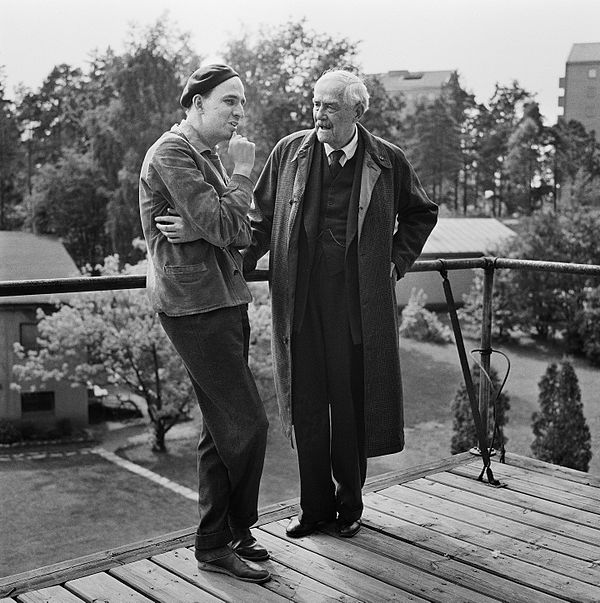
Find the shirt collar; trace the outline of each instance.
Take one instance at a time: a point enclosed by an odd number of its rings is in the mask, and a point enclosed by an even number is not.
[[[347,144],[339,150],[343,151],[344,155],[340,159],[340,165],[344,166],[343,165],[349,160],[353,157],[356,152],[358,144],[358,131],[355,125],[353,137],[351,139],[348,144]],[[332,146],[327,143],[324,143],[324,148],[326,153],[328,157],[335,150]]]
[[[177,125],[173,126],[173,129],[179,129],[185,136],[193,147],[200,153],[202,153],[214,151],[201,137],[197,130],[185,119]]]

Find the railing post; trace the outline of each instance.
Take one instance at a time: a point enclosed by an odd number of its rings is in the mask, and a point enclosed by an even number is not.
[[[486,257],[487,261],[484,270],[483,302],[482,315],[481,348],[481,367],[488,375],[490,372],[490,364],[492,333],[492,304],[493,282],[495,269],[493,260]],[[489,442],[488,425],[488,412],[490,396],[490,385],[485,377],[481,373],[479,385],[479,411],[484,432]]]

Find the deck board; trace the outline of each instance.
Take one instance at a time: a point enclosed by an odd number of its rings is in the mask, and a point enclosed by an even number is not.
[[[425,517],[426,522],[431,518],[444,523],[444,533],[450,533],[452,529],[461,530],[466,525],[472,537],[469,541],[485,546],[492,545],[497,549],[509,551],[529,559],[535,558],[540,565],[547,567],[553,564],[565,574],[581,578],[589,573],[589,577],[592,582],[599,576],[592,571],[586,572],[586,566],[594,562],[598,550],[593,547],[584,547],[584,543],[578,542],[566,537],[550,534],[538,529],[507,519],[502,519],[485,512],[475,510],[454,502],[436,498],[415,490],[400,485],[382,491],[379,495],[386,496],[415,508],[435,509],[435,513],[428,512]]]
[[[106,573],[99,573],[69,581],[65,584],[65,588],[88,603],[95,603],[106,600],[113,601],[121,601],[124,603],[152,603],[152,600]]]
[[[544,603],[573,602],[600,602],[600,478],[509,453],[506,465],[493,464],[494,475],[505,485],[498,489],[477,480],[482,460],[465,454],[372,478],[365,486],[363,528],[352,540],[338,537],[332,524],[303,539],[289,539],[285,534],[286,521],[297,512],[297,501],[285,501],[262,512],[254,535],[269,549],[272,558],[264,564],[271,572],[272,580],[262,585],[243,583],[221,574],[198,571],[193,551],[194,528],[18,575],[0,579],[0,603],[67,603],[100,601],[141,603],[150,602],[221,601],[314,603],[325,600],[345,603],[395,601]]]

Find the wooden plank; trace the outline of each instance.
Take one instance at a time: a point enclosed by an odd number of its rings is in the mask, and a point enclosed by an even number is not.
[[[59,586],[53,586],[17,596],[17,601],[20,603],[82,603],[81,599],[63,588]]]
[[[300,539],[293,541],[275,536],[271,533],[275,527],[275,532],[285,532],[277,522],[260,527],[263,532],[260,537],[261,541],[268,547],[274,560],[279,563],[351,597],[364,601],[381,601],[414,602],[425,603],[426,599],[409,593],[367,575],[363,575],[359,572],[342,564],[301,547],[300,542],[308,539]]]
[[[425,572],[414,566],[407,567],[396,560],[352,545],[348,540],[337,539],[321,533],[316,533],[307,538],[297,539],[294,544],[331,561],[356,571],[365,578],[370,577],[417,596],[441,603],[449,601],[476,602],[488,602],[497,600],[444,579],[436,575]],[[285,525],[281,522],[261,527],[262,529],[285,540]]]
[[[567,480],[585,484],[600,488],[600,477],[588,473],[557,465],[552,464],[532,458],[508,452],[506,454],[506,464],[519,467],[531,471],[543,473],[560,477]]]
[[[446,479],[445,475],[455,475],[466,483],[470,482],[472,488],[476,488],[479,495],[510,503],[521,507],[526,511],[534,511],[564,520],[584,526],[590,530],[598,530],[598,520],[597,515],[562,505],[512,488],[494,488],[473,478],[473,474],[469,472],[465,474],[454,470],[450,474],[439,473],[428,477],[428,479],[439,480]]]
[[[260,564],[271,572],[272,580],[260,586],[232,580],[225,576],[201,572],[202,587],[208,589],[205,584],[207,577],[217,587],[212,593],[228,601],[241,601],[245,603],[269,601],[289,601],[312,603],[319,600],[340,601],[347,603],[357,603],[358,601],[313,580],[273,561],[267,561]],[[196,565],[193,550],[189,549],[181,549],[172,553],[166,553],[152,559],[187,580],[195,583],[199,572]],[[248,586],[255,587],[249,590]]]
[[[564,541],[571,551],[571,555],[582,559],[596,558],[600,551],[600,530],[587,529],[583,526],[547,516],[533,511],[525,511],[520,507],[505,502],[482,496],[475,492],[460,489],[436,480],[436,476],[411,482],[407,487],[418,490],[426,494],[450,501],[468,508],[469,518],[473,510],[481,511],[495,516],[492,520],[497,527],[498,518],[521,524],[531,530],[531,534],[536,534],[562,537],[557,542]],[[585,530],[586,534],[591,534],[597,542],[587,540],[578,533],[581,530]],[[432,501],[432,508],[437,508],[437,501]],[[450,474],[442,474],[456,479],[460,479]]]
[[[534,496],[544,500],[560,504],[564,507],[569,507],[577,509],[577,516],[585,511],[585,524],[594,527],[598,525],[600,521],[598,503],[589,499],[558,490],[554,488],[535,484],[531,484],[525,481],[508,477],[500,480],[512,490]],[[478,467],[471,465],[465,465],[453,468],[451,471],[457,474],[477,478],[480,471]]]
[[[119,603],[123,602],[132,603],[151,603],[153,601],[115,578],[103,572],[96,574],[76,579],[65,583],[65,588],[77,595],[86,602],[93,603],[99,602],[106,603]]]
[[[366,525],[413,543],[418,546],[459,560],[489,572],[541,591],[576,603],[591,602],[597,603],[600,597],[600,589],[589,584],[561,575],[557,575],[552,571],[505,554],[501,550],[479,546],[455,536],[449,536],[437,530],[424,519],[418,524],[412,523],[403,517],[400,505],[396,504],[390,508],[385,499],[377,494],[370,494],[365,497],[366,506],[363,512],[363,520]],[[388,510],[379,511],[373,503],[383,500],[383,508]]]
[[[380,492],[379,494],[395,498],[414,506],[423,506],[451,518],[460,518],[470,524],[484,528],[491,528],[494,532],[572,557],[592,563],[600,556],[600,548],[581,541],[544,530],[522,522],[516,521],[511,516],[494,515],[485,508],[479,509],[470,504],[466,496],[461,500],[454,499],[451,489],[424,479],[402,486],[394,486]]]
[[[557,603],[564,600],[516,583],[511,580],[498,575],[489,574],[476,567],[462,562],[449,556],[429,551],[384,533],[368,529],[363,529],[352,539],[347,542],[353,546],[358,546],[391,558],[406,566],[418,568],[477,592],[511,603]],[[339,538],[334,531],[326,530],[329,535]]]
[[[546,488],[550,488],[568,493],[573,496],[581,497],[583,504],[592,505],[592,511],[597,512],[596,509],[600,508],[600,488],[595,487],[588,484],[584,484],[567,480],[559,476],[550,474],[531,471],[518,467],[500,463],[493,463],[492,468],[497,479],[518,479],[523,480],[531,484],[537,484]]]
[[[404,486],[397,486],[393,498],[378,494],[368,495],[374,497],[368,502],[380,511],[397,513],[406,520],[419,525],[426,525],[436,531],[494,551],[500,551],[504,554],[553,571],[559,574],[588,583],[600,585],[600,566],[596,566],[593,559],[583,561],[539,546],[537,542],[505,535],[495,530],[493,523],[484,519],[482,527],[471,522],[469,510],[464,508],[456,513],[460,520],[438,512],[429,510],[432,506],[425,496],[419,496],[418,492],[412,491]],[[408,497],[418,501],[414,505],[402,499],[404,494]],[[391,487],[387,492],[395,489]],[[527,532],[526,526],[523,530]]]
[[[8,598],[5,597],[0,599],[0,603],[17,603],[16,599]]]
[[[0,597],[10,592],[11,596],[48,586],[59,584],[80,577],[93,574],[128,562],[146,558],[156,554],[184,546],[188,546],[194,543],[196,527],[164,535],[78,558],[64,561],[26,572],[11,576],[0,578]]]
[[[408,468],[404,468],[394,471],[387,472],[376,476],[368,477],[363,488],[364,493],[378,490],[396,484],[407,482],[430,474],[448,470],[458,465],[472,461],[473,457],[470,453],[462,453]],[[259,517],[256,527],[296,515],[299,509],[299,500],[298,497],[259,508]]]
[[[366,493],[379,490],[395,484],[400,484],[443,471],[447,471],[452,468],[472,461],[473,456],[467,452],[461,453],[439,460],[435,460],[412,467],[390,472],[376,476],[367,479],[362,492]]]
[[[452,498],[476,508],[480,508],[499,515],[510,517],[516,521],[585,542],[591,546],[600,547],[600,530],[579,524],[574,524],[567,518],[545,512],[543,508],[539,510],[539,499],[531,498],[521,495],[517,497],[513,491],[502,488],[498,489],[487,487],[482,488],[480,483],[472,479],[450,473],[441,473],[425,478],[427,482],[443,485],[452,491]],[[559,511],[564,507],[557,506]]]
[[[225,601],[244,601],[244,603],[253,603],[270,602],[279,603],[285,599],[276,594],[269,591],[257,584],[240,581],[225,575],[198,570],[196,558],[192,549],[183,548],[151,557],[153,561],[162,567],[219,598]]]
[[[156,601],[163,603],[207,602],[215,602],[220,600],[206,591],[191,584],[148,560],[142,560],[111,569],[109,573]]]

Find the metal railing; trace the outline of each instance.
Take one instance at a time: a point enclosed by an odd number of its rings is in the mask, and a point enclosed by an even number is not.
[[[600,265],[488,257],[467,259],[430,260],[416,261],[409,272],[434,272],[442,269],[449,270],[482,269],[484,273],[482,315],[482,325],[480,346],[483,351],[481,359],[481,368],[488,373],[490,369],[490,354],[484,351],[491,349],[492,337],[492,298],[495,270],[506,269],[559,273],[600,277]],[[112,276],[82,277],[12,281],[0,281],[0,297],[129,289],[144,288],[147,278],[143,275],[118,275]],[[488,410],[491,391],[486,379],[481,379],[479,386],[479,409],[485,433],[487,433],[487,424]],[[248,282],[268,281],[268,270],[256,270],[245,277]]]

